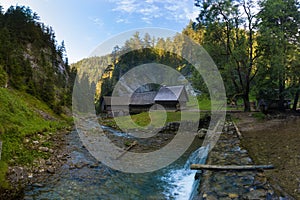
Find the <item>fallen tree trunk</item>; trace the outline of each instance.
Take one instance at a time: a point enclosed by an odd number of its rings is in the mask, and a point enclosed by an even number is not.
[[[272,165],[246,165],[242,166],[236,165],[226,165],[228,166],[213,165],[195,164],[191,164],[190,167],[191,170],[225,170],[248,170],[265,169],[274,169],[274,166]]]

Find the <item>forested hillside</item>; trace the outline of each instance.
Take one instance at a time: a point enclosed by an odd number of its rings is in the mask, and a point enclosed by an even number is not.
[[[37,148],[46,147],[51,147],[52,143],[49,141],[41,141],[40,137],[44,137],[51,138],[60,129],[66,129],[69,125],[70,119],[66,114],[70,114],[71,100],[71,92],[76,71],[71,71],[68,62],[63,41],[59,46],[57,43],[53,29],[39,21],[39,16],[29,8],[21,6],[10,7],[5,13],[0,5],[0,140],[2,147],[0,165],[0,199],[5,198],[5,190],[10,189],[17,192],[21,183],[17,182],[12,185],[7,179],[7,174],[9,167],[20,166],[30,168],[36,159],[49,157],[49,153],[42,152]],[[12,191],[11,198],[14,196]]]
[[[72,74],[68,65],[68,61],[65,54],[65,47],[63,42],[59,45],[57,43],[53,29],[39,21],[39,16],[29,8],[21,6],[11,7],[4,13],[0,6],[0,67],[1,87],[16,89],[30,94],[45,102],[58,113],[62,113],[62,107],[70,104],[70,94]]]
[[[97,111],[99,111],[99,104],[102,96],[108,96],[112,95],[114,87],[122,76],[131,69],[140,65],[150,63],[159,63],[170,67],[178,71],[190,81],[196,90],[201,91],[207,98],[207,89],[202,78],[195,68],[181,56],[183,52],[188,46],[188,42],[186,43],[187,38],[181,34],[178,34],[171,38],[156,38],[148,34],[142,35],[137,31],[130,39],[125,42],[124,46],[121,47],[117,46],[112,50],[112,53],[106,56],[88,58],[71,65],[72,68],[78,70],[79,80],[81,82],[81,86],[86,85],[91,88],[96,87],[96,94],[95,99]],[[173,84],[179,84],[177,82]]]
[[[195,4],[199,9],[199,16],[195,22],[190,22],[182,32],[173,38],[154,38],[147,34],[143,36],[136,33],[121,47],[115,47],[111,54],[101,81],[97,83],[98,93],[97,99],[102,95],[110,95],[114,86],[120,77],[133,67],[143,63],[156,62],[170,66],[179,71],[192,83],[194,89],[199,90],[205,95],[207,92],[201,76],[192,66],[181,58],[182,52],[186,50],[186,41],[182,35],[186,35],[205,48],[218,67],[223,79],[226,89],[228,101],[234,103],[243,102],[244,111],[250,111],[250,102],[257,101],[263,99],[267,102],[278,101],[278,108],[282,110],[287,99],[292,103],[291,108],[297,109],[298,99],[300,91],[300,57],[299,53],[300,35],[300,19],[299,2],[294,0],[283,1],[279,0],[273,1],[269,0],[261,1],[231,1],[227,0],[217,1],[212,0],[208,1],[196,0]],[[75,64],[74,68],[79,69],[91,65],[95,68],[104,66],[101,58],[94,57]],[[140,51],[130,51],[140,47],[144,49]],[[170,55],[169,50],[176,53],[176,55]],[[128,52],[124,56],[123,51]]]

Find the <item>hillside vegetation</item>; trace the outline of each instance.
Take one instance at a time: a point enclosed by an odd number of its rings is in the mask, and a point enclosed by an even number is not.
[[[72,79],[76,72],[72,72],[69,67],[67,58],[65,54],[65,48],[63,40],[58,46],[53,29],[39,21],[39,16],[29,8],[24,6],[10,7],[4,14],[0,5],[0,80],[0,87],[13,88],[30,94],[45,102],[58,114],[64,111],[62,108],[70,103],[71,95]]]
[[[14,187],[7,180],[7,172],[9,167],[18,166],[29,167],[33,165],[34,161],[39,158],[47,158],[50,156],[48,152],[42,152],[34,147],[34,143],[39,143],[39,147],[51,147],[51,142],[47,140],[41,141],[40,136],[47,138],[53,137],[58,130],[67,128],[70,124],[71,120],[67,113],[70,113],[72,88],[74,78],[77,72],[71,70],[68,64],[68,60],[65,54],[65,48],[63,40],[58,46],[53,29],[39,21],[39,16],[29,8],[22,6],[11,7],[4,13],[0,4],[0,115],[0,139],[2,142],[2,148],[0,164],[0,189]]]
[[[2,155],[0,163],[0,184],[8,186],[5,182],[5,176],[4,176],[8,166],[23,165],[31,165],[36,158],[41,157],[45,158],[48,156],[46,153],[40,152],[36,149],[32,149],[32,141],[38,141],[39,139],[37,135],[40,134],[47,135],[51,133],[55,133],[58,129],[64,128],[68,126],[66,118],[57,115],[43,102],[28,94],[14,90],[2,88],[0,88],[0,139],[3,143],[2,151]],[[52,145],[46,142],[42,146]]]

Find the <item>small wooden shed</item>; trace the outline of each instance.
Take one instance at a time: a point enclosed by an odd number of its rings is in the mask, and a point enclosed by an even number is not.
[[[130,99],[130,106],[129,104],[130,113],[134,113],[132,114],[144,112],[150,111],[149,110],[154,103],[154,99],[157,93],[156,91],[150,91],[148,92],[143,92],[139,93],[137,92],[133,93]]]
[[[104,96],[101,102],[101,113],[107,113],[107,115],[112,117],[117,116],[121,116],[130,114],[135,114],[143,112],[148,112],[153,105],[153,109],[159,109],[159,106],[155,107],[155,104],[158,104],[164,107],[165,110],[169,110],[175,111],[184,109],[186,107],[186,103],[189,99],[188,98],[187,92],[184,85],[179,86],[162,86],[158,91],[138,92],[134,92],[131,97],[123,96],[118,97]]]
[[[160,88],[157,94],[154,99],[154,103],[162,105],[166,110],[180,110],[185,108],[186,107],[186,103],[189,99],[188,98],[187,92],[185,88],[186,87],[182,85],[180,86],[164,86]]]
[[[124,116],[125,115],[129,114],[129,98],[127,97],[118,97],[104,96],[102,99],[101,104],[101,108],[100,108],[102,113],[106,113],[108,117]],[[113,104],[113,108],[112,110],[112,106]]]

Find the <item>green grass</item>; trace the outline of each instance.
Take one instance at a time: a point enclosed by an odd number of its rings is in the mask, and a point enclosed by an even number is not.
[[[190,96],[187,105],[187,110],[195,110],[193,111],[187,111],[183,110],[183,111],[176,112],[154,111],[149,114],[148,112],[144,112],[139,114],[128,116],[115,117],[114,119],[100,119],[100,123],[104,125],[118,129],[134,129],[142,127],[147,127],[149,124],[153,127],[161,127],[170,122],[182,121],[186,120],[188,121],[192,120],[196,120],[204,116],[207,113],[201,112],[202,111],[211,111],[211,102],[209,98],[205,97],[198,97],[198,98]],[[198,109],[200,109],[200,116],[199,115]]]
[[[47,158],[49,156],[45,153],[42,153],[36,150],[31,149],[27,143],[23,143],[25,138],[29,138],[32,140],[38,140],[37,135],[40,134],[46,135],[51,132],[55,132],[59,129],[67,127],[68,125],[65,118],[63,119],[55,114],[46,104],[27,94],[17,91],[8,89],[0,88],[0,138],[3,142],[2,149],[2,155],[0,165],[0,185],[3,186],[2,183],[5,183],[4,176],[7,169],[7,165],[31,165],[34,160],[39,157]],[[38,113],[41,112],[56,120],[46,120]],[[47,146],[52,145],[47,142],[43,145]]]
[[[205,115],[205,113],[201,113],[197,112],[184,111],[180,112],[171,112],[157,111],[153,111],[149,114],[148,112],[144,112],[139,114],[134,115],[126,116],[115,117],[114,119],[105,119],[99,122],[101,123],[101,124],[112,127],[116,128],[125,129],[134,129],[142,127],[146,127],[150,125],[157,128],[161,127],[170,122],[182,121],[187,120],[187,121],[196,120]]]
[[[179,121],[178,119],[178,115],[167,114],[167,117],[165,113],[165,112],[160,111],[156,111],[149,114],[148,112],[144,112],[139,114],[126,116],[116,117],[115,120],[119,127],[121,128],[132,129],[140,127],[138,126],[145,127],[151,123],[152,126],[155,127],[160,127],[164,125],[164,122],[171,120],[169,119],[171,118],[177,121]],[[152,118],[152,123],[151,121]]]
[[[200,98],[198,101],[200,110],[211,110],[211,100],[207,98]]]
[[[263,120],[267,117],[266,116],[264,113],[260,112],[256,112],[252,114],[253,117],[259,120]]]
[[[8,167],[7,163],[3,162],[5,161],[0,161],[0,186],[4,188],[9,188],[9,184],[6,180],[5,178],[6,174],[7,169],[8,171]]]
[[[189,101],[187,103],[187,107],[190,109],[194,109],[207,110],[211,110],[211,100],[207,97],[197,97],[189,96]]]
[[[216,110],[221,110],[225,108],[221,105],[224,103],[220,101],[220,102],[214,100],[213,102],[209,97],[205,96],[200,96],[198,97],[189,97],[189,101],[187,103],[187,107],[190,109],[199,109],[203,111],[211,111],[212,105],[216,106],[213,108]]]

